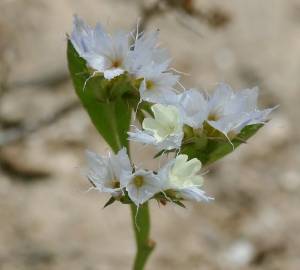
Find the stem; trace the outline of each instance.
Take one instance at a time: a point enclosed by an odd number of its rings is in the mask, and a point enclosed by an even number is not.
[[[150,228],[150,216],[148,204],[147,202],[137,208],[135,204],[131,204],[131,210],[133,226],[135,234],[136,244],[137,249],[134,263],[133,270],[143,270],[149,256],[155,247],[155,243],[149,238]]]

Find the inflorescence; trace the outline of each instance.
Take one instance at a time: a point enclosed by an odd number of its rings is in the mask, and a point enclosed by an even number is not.
[[[110,194],[114,200],[118,200],[124,203],[132,202],[138,206],[151,199],[156,199],[160,201],[172,201],[180,205],[182,200],[208,201],[212,200],[201,188],[203,184],[203,178],[200,172],[202,165],[200,159],[186,155],[185,147],[190,144],[210,140],[220,140],[227,144],[239,139],[240,132],[247,126],[266,123],[270,114],[274,108],[260,110],[257,105],[258,93],[258,88],[235,91],[227,84],[219,84],[211,95],[196,89],[191,89],[180,92],[176,88],[180,76],[174,73],[170,67],[171,59],[166,50],[158,45],[158,32],[143,33],[119,32],[112,35],[107,33],[99,23],[93,28],[85,24],[82,19],[74,16],[74,27],[70,40],[78,55],[85,60],[91,77],[100,76],[109,81],[124,75],[134,87],[138,102],[135,109],[137,113],[141,102],[147,103],[150,109],[146,115],[140,120],[141,128],[136,127],[127,134],[129,140],[153,146],[159,151],[158,155],[165,152],[174,153],[174,157],[157,171],[152,171],[135,167],[129,159],[126,148],[121,149],[118,153],[101,156],[91,152],[87,152],[88,167],[86,174],[96,190]]]

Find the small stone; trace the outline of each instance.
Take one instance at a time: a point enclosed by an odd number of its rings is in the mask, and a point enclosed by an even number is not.
[[[251,262],[254,257],[255,253],[255,248],[251,242],[244,240],[238,240],[230,246],[226,252],[222,257],[225,261],[231,265],[238,267],[246,266],[247,265]]]
[[[284,173],[284,174],[280,180],[280,184],[283,189],[289,192],[293,192],[299,190],[300,186],[300,181],[299,172],[295,171],[288,171]]]

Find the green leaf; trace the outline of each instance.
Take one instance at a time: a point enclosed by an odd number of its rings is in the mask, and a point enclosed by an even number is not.
[[[120,77],[110,81],[104,79],[103,76],[96,76],[90,79],[91,73],[87,67],[85,60],[80,57],[72,45],[70,41],[68,41],[67,52],[68,63],[69,69],[76,92],[82,103],[89,115],[94,125],[98,131],[114,151],[115,153],[124,146],[128,148],[127,132],[129,129],[131,118],[131,107],[125,98],[122,97],[123,94],[131,90],[125,77],[121,76]],[[119,95],[115,94],[119,92]]]
[[[181,153],[189,155],[189,159],[198,158],[202,163],[204,165],[210,164],[218,160],[228,154],[232,152],[240,145],[244,143],[258,131],[263,125],[261,124],[257,124],[251,125],[245,127],[236,138],[232,140],[232,144],[228,142],[227,138],[221,138],[220,140],[216,139],[209,139],[204,147],[199,149],[197,143],[192,143],[182,147]]]

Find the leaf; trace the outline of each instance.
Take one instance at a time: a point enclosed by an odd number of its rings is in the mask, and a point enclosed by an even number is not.
[[[183,147],[181,153],[189,155],[189,159],[197,158],[201,161],[203,165],[207,165],[212,163],[218,160],[228,154],[232,152],[240,145],[246,141],[256,133],[264,124],[256,124],[254,125],[250,125],[245,127],[240,133],[237,138],[233,139],[231,144],[225,140],[215,140],[209,139],[205,147],[200,149],[194,144],[196,143],[189,144]]]
[[[105,204],[103,207],[103,209],[112,204],[117,200],[113,197],[110,197],[110,198]]]
[[[98,131],[114,151],[115,153],[124,146],[128,148],[127,132],[129,129],[131,118],[131,108],[125,98],[121,97],[124,93],[130,90],[127,82],[123,84],[120,81],[125,80],[124,77],[109,81],[104,79],[103,76],[97,76],[93,78],[90,78],[90,73],[86,65],[85,60],[80,57],[72,45],[70,41],[68,41],[67,52],[68,63],[69,69],[76,92],[82,103],[89,115],[94,125]],[[119,89],[120,95],[116,95]],[[113,100],[108,99],[113,96]]]

